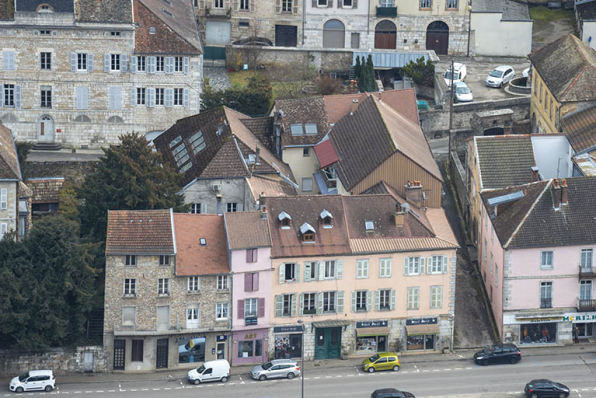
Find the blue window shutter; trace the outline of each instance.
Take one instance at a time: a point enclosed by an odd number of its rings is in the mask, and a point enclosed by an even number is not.
[[[165,91],[165,107],[172,107],[173,105],[173,97],[174,91],[173,93],[173,88],[166,88]]]
[[[131,59],[131,72],[133,73],[137,73],[138,69],[138,57],[136,56],[132,56]]]
[[[184,57],[183,62],[183,72],[184,74],[188,74],[189,72],[189,57]]]
[[[173,73],[174,65],[174,58],[172,57],[166,57],[165,60],[165,72],[166,74],[170,74]]]
[[[21,85],[15,85],[15,96],[14,94],[15,106],[17,108],[21,108],[22,96],[22,94]]]
[[[120,58],[121,58],[121,71],[123,72],[127,72],[128,70],[127,60],[127,56],[123,54]]]
[[[3,106],[4,92],[4,87],[1,83],[0,86],[0,108],[4,107]]]
[[[188,108],[189,106],[189,90],[188,88],[184,88],[183,91],[183,104],[185,108]],[[242,209],[238,210],[241,211],[241,210]]]
[[[109,54],[105,54],[104,57],[104,72],[106,72],[106,73],[110,71],[110,59],[111,55]]]
[[[155,88],[147,88],[147,93],[148,99],[147,103],[148,107],[155,107],[155,98],[156,100],[155,92]]]
[[[3,69],[6,70],[14,70],[16,69],[15,62],[15,55],[14,51],[3,51]]]
[[[77,87],[76,90],[76,109],[80,110],[84,110],[88,109],[88,87]]]
[[[154,56],[149,56],[147,59],[147,69],[148,73],[155,73],[156,69],[156,57]]]
[[[87,71],[90,73],[92,73],[94,69],[94,55],[90,53],[87,56]]]
[[[77,53],[71,53],[71,70],[72,72],[76,72],[77,70]]]
[[[131,87],[131,89],[130,94],[131,92],[130,98],[130,102],[131,106],[135,106],[136,104],[136,89],[135,87]]]

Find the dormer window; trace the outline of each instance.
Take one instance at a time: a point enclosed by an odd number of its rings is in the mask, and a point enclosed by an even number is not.
[[[200,245],[202,246],[206,246],[206,239],[204,238],[200,238]]]
[[[292,219],[290,215],[283,211],[278,215],[278,219],[280,222],[281,228],[284,229],[290,229]]]
[[[304,223],[300,228],[301,237],[303,242],[315,243],[315,230],[310,224],[306,223]]]
[[[333,226],[333,218],[332,214],[328,211],[327,210],[323,210],[320,215],[323,224],[323,228],[328,229],[332,228]]]
[[[54,11],[52,7],[48,4],[42,4],[38,6],[37,11],[39,13],[53,13]]]

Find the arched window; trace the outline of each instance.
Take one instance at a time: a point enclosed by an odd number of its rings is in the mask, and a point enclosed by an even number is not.
[[[345,48],[345,28],[344,24],[340,20],[333,19],[326,22],[323,27],[323,48]]]
[[[40,13],[53,13],[54,11],[53,7],[48,4],[40,4],[37,8],[37,12]]]
[[[393,22],[388,20],[385,20],[378,23],[375,28],[375,48],[382,49],[396,49],[396,26]]]

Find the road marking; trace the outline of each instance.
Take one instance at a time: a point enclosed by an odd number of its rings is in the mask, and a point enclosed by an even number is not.
[[[235,385],[237,383],[229,383],[229,385]]]
[[[407,372],[409,371],[403,371],[400,373],[405,374],[409,373]]]
[[[442,370],[446,371],[451,371],[451,369],[449,368],[445,369]]]
[[[588,388],[584,388],[584,389],[581,390],[583,391],[588,391],[589,389]]]
[[[344,376],[340,375],[335,376],[338,378],[342,378]]]
[[[137,392],[137,389],[131,389],[132,392]]]
[[[428,372],[431,370],[426,369],[424,370],[422,371],[424,372]]]
[[[466,367],[465,369],[469,370],[473,368],[471,367]]]
[[[320,377],[314,377],[314,379],[320,379]]]
[[[182,387],[175,387],[176,390],[178,390],[182,389]]]
[[[96,390],[98,391],[94,391],[97,393],[104,393],[104,390]]]
[[[441,370],[440,369],[434,369],[433,372],[437,372]]]
[[[154,388],[151,390],[155,391],[159,391],[162,389],[158,388]]]
[[[326,379],[334,377],[332,376],[325,376]]]
[[[85,391],[85,393],[93,393],[93,391]]]
[[[164,390],[170,390],[173,388],[164,388]]]
[[[148,389],[143,389],[140,391],[148,391]]]

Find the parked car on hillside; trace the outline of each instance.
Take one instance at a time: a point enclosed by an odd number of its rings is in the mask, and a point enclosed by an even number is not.
[[[253,379],[262,381],[274,378],[286,378],[291,379],[300,375],[300,368],[296,361],[289,359],[276,359],[254,367],[251,371],[251,376]]]
[[[538,380],[533,380],[526,384],[524,391],[527,397],[532,398],[564,398],[568,397],[570,393],[570,389],[566,386],[560,383],[556,382],[546,379],[536,379]]]
[[[478,364],[486,366],[490,364],[507,363],[515,364],[521,360],[521,351],[513,344],[499,344],[487,347],[483,350],[479,351],[474,354],[474,361]]]
[[[12,379],[9,385],[10,391],[21,393],[25,391],[42,391],[51,392],[55,387],[55,377],[52,370],[33,370]]]
[[[515,77],[515,72],[511,66],[503,65],[499,66],[489,73],[486,79],[486,85],[489,87],[495,87],[499,88],[502,87],[510,81]]]

